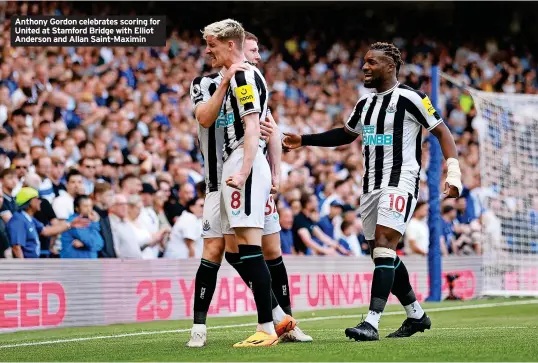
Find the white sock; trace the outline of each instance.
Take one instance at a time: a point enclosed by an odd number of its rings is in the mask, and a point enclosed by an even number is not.
[[[259,324],[258,325],[256,331],[262,331],[267,333],[271,335],[276,335],[276,331],[273,322],[267,322],[269,323]]]
[[[424,312],[418,301],[416,301],[412,303],[403,307],[406,311],[407,315],[408,318],[412,318],[419,319],[423,316]]]
[[[379,322],[381,317],[381,313],[375,312],[370,310],[368,313],[366,318],[365,321],[372,325],[376,330],[378,330]]]
[[[285,318],[286,314],[283,310],[278,304],[272,311],[272,313],[273,321],[276,323],[280,323]]]
[[[207,329],[205,324],[193,324],[192,331],[195,332],[206,332]]]

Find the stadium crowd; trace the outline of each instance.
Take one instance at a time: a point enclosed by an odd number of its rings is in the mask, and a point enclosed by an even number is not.
[[[2,191],[0,217],[0,257],[123,258],[184,258],[201,256],[204,194],[203,161],[197,143],[197,125],[189,96],[190,83],[196,76],[212,71],[204,56],[204,43],[197,32],[173,30],[164,48],[134,48],[10,47],[9,15],[14,14],[70,14],[70,3],[8,3],[0,6],[0,132],[0,179]],[[361,188],[362,162],[361,146],[359,140],[350,145],[336,149],[304,148],[283,154],[280,190],[276,198],[281,224],[282,249],[285,254],[324,254],[369,255],[357,209]],[[342,125],[360,96],[369,91],[363,87],[362,59],[370,43],[336,40],[320,55],[315,38],[297,36],[268,44],[260,44],[261,67],[272,93],[270,106],[282,132],[315,133]],[[478,137],[472,98],[443,78],[437,107],[457,140],[465,190],[459,199],[442,201],[443,254],[481,254],[483,238],[481,224],[486,216],[493,225],[501,223],[481,204]],[[530,53],[519,54],[490,41],[478,47],[464,43],[455,49],[438,43],[441,70],[462,82],[479,89],[496,92],[538,94],[537,66]],[[426,37],[390,39],[401,49],[405,64],[398,75],[401,82],[430,94],[434,44]],[[429,235],[427,221],[428,199],[427,176],[429,154],[427,146],[423,153],[419,203],[401,244],[400,254],[428,255]],[[296,233],[299,228],[315,225],[344,248],[336,252],[315,238],[319,245],[309,249]]]

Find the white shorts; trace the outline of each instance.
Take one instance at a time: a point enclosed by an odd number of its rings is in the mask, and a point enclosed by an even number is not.
[[[270,195],[266,203],[265,210],[265,216],[263,236],[268,235],[280,232],[281,228],[279,219],[279,215],[272,195]]]
[[[366,240],[374,240],[376,225],[381,225],[395,230],[399,232],[403,235],[416,206],[417,201],[412,194],[394,187],[387,187],[382,189],[378,189],[366,194],[361,195],[359,211],[361,216],[364,233]]]
[[[206,194],[204,205],[203,213],[202,236],[204,238],[222,238],[223,236],[221,225],[220,205],[221,201],[221,195],[220,191],[215,191]]]
[[[269,165],[261,147],[259,147],[254,161],[251,173],[242,189],[238,190],[226,185],[226,179],[236,173],[241,169],[243,161],[244,149],[240,148],[236,149],[228,159],[224,162],[222,175],[221,192],[221,225],[223,233],[228,234],[229,228],[245,227],[250,228],[258,228],[263,229],[265,224],[265,212],[266,202],[269,198],[271,186],[271,174]]]

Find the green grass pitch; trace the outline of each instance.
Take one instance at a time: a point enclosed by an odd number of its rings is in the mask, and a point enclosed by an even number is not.
[[[172,321],[85,328],[72,328],[4,334],[0,335],[0,361],[212,361],[431,361],[538,361],[538,300],[522,299],[492,299],[463,302],[446,302],[435,304],[423,304],[432,319],[432,330],[404,339],[388,339],[382,338],[400,326],[405,317],[401,306],[390,306],[380,325],[381,340],[377,342],[358,342],[347,340],[343,329],[356,325],[367,311],[367,307],[297,313],[301,328],[315,339],[313,343],[286,343],[271,347],[255,348],[232,348],[232,344],[245,338],[253,332],[255,317],[209,318],[208,345],[201,349],[190,349],[183,347],[189,336],[190,321]]]

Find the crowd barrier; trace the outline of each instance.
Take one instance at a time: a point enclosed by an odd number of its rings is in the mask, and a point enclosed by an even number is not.
[[[91,326],[164,320],[190,319],[192,315],[194,279],[200,260],[118,260],[114,259],[94,260],[59,260],[51,259],[27,261],[3,260],[0,264],[0,332],[79,326]],[[296,257],[290,256],[285,258],[289,279],[289,292],[294,312],[321,309],[357,307],[369,303],[373,266],[369,257]],[[209,316],[235,316],[255,313],[255,304],[251,292],[232,268],[225,261],[219,272],[218,283],[209,312]],[[451,257],[443,259],[443,299],[448,293],[447,274],[459,275],[454,287],[454,293],[467,300],[480,294],[482,284],[481,257]],[[427,262],[426,258],[404,257],[412,285],[420,302],[428,296],[428,283]],[[396,299],[391,295],[389,304],[397,303]]]

